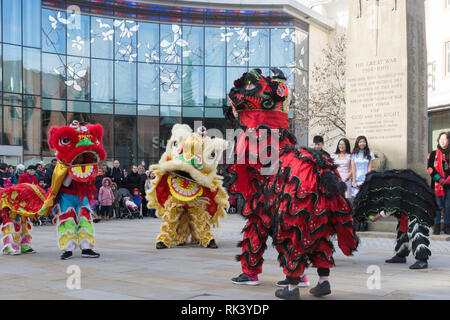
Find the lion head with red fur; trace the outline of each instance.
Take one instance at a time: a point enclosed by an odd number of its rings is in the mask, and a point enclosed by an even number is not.
[[[75,180],[81,182],[86,182],[94,180],[98,173],[98,161],[105,161],[106,155],[102,142],[103,128],[100,124],[94,124],[80,125],[79,121],[74,121],[69,126],[57,127],[51,127],[49,131],[49,137],[48,141],[50,148],[56,150],[56,158],[65,165],[70,167],[69,172],[70,176]]]

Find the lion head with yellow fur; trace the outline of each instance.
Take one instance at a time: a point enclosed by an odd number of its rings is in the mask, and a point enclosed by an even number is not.
[[[153,165],[149,168],[156,175],[152,182],[153,186],[147,193],[148,207],[156,209],[157,216],[162,217],[164,213],[174,207],[199,208],[208,212],[211,218],[210,222],[213,226],[217,226],[219,217],[226,217],[225,208],[229,208],[228,196],[222,185],[223,178],[217,174],[217,167],[227,146],[226,140],[218,138],[212,138],[206,135],[206,129],[201,127],[195,132],[186,124],[175,124],[172,129],[171,136],[167,143],[166,150],[157,165]]]

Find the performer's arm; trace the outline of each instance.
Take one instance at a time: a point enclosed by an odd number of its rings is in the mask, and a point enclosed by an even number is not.
[[[63,186],[67,188],[70,187],[70,186],[72,182],[72,179],[68,174],[65,179],[63,181]]]
[[[370,172],[372,169],[373,163],[373,159],[374,161],[375,157],[372,152],[370,152],[370,156],[371,158],[369,162],[368,168],[368,172]]]
[[[353,160],[351,160],[351,167],[352,183],[353,187],[355,188],[359,187],[356,184],[356,171],[355,164]]]
[[[351,170],[350,171],[347,177],[346,177],[344,182],[346,182],[350,179],[352,178],[353,174]]]
[[[368,172],[370,172],[372,170],[373,160],[370,160],[369,163],[368,168]]]
[[[376,214],[375,216],[371,216],[370,219],[373,223],[374,222],[378,220],[383,217],[387,217],[391,215],[395,212],[395,210],[393,211],[386,211],[386,213],[383,209],[381,212]]]
[[[352,174],[351,160],[350,161],[350,168],[348,176],[345,178],[344,182],[346,182],[350,179],[352,178],[353,172]]]

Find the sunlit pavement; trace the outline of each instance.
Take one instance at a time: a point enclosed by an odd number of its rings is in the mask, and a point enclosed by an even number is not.
[[[102,256],[97,259],[82,258],[78,249],[71,260],[60,260],[55,226],[38,226],[33,229],[33,247],[38,253],[18,256],[0,256],[0,299],[174,299],[178,300],[193,299],[247,299],[258,300],[275,299],[276,282],[285,278],[276,259],[276,250],[269,244],[264,256],[265,260],[259,286],[234,285],[229,279],[241,273],[240,264],[233,258],[241,251],[235,246],[241,238],[241,230],[244,224],[243,218],[237,215],[229,215],[214,232],[220,249],[208,249],[192,245],[162,250],[155,249],[155,239],[160,227],[160,219],[147,218],[140,220],[115,220],[96,224],[96,249]],[[428,269],[413,271],[408,268],[415,261],[410,255],[407,264],[388,265],[383,261],[393,255],[394,239],[377,237],[361,237],[361,244],[354,256],[344,256],[336,244],[335,265],[330,276],[332,294],[323,299],[450,299],[450,241],[431,241],[432,254]],[[306,271],[312,287],[319,280],[315,269],[311,268]],[[309,294],[309,288],[300,288],[302,300],[318,299]],[[75,274],[79,267],[81,289],[76,289]],[[375,281],[378,274],[380,281]]]

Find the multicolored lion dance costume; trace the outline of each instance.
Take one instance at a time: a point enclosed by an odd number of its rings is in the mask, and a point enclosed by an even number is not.
[[[82,126],[75,120],[70,126],[54,127],[50,129],[48,142],[51,149],[55,149],[58,162],[53,172],[51,186],[47,194],[37,186],[26,184],[19,184],[3,190],[0,193],[2,201],[1,205],[3,217],[3,250],[17,253],[20,246],[22,252],[26,252],[31,240],[29,217],[35,217],[47,215],[53,209],[57,219],[57,233],[59,246],[64,252],[61,259],[69,259],[78,244],[82,250],[82,257],[96,257],[100,255],[92,251],[95,239],[89,202],[96,196],[95,181],[98,171],[98,161],[105,161],[106,155],[102,142],[103,128],[99,124]]]
[[[36,185],[24,183],[12,186],[0,191],[1,199],[1,209],[0,214],[2,218],[2,223],[1,230],[3,235],[2,240],[2,254],[17,255],[23,253],[32,253],[36,252],[31,247],[31,234],[32,226],[31,219],[36,220],[36,209],[41,208],[43,202],[46,200],[47,194],[43,189]]]
[[[263,257],[268,236],[272,237],[275,246],[279,254],[278,259],[287,278],[288,286],[276,292],[276,296],[286,299],[299,299],[298,287],[294,289],[305,269],[310,263],[317,268],[321,277],[327,277],[334,262],[332,255],[333,247],[330,236],[336,233],[339,246],[345,255],[349,255],[356,249],[358,242],[353,225],[351,206],[343,196],[345,187],[331,159],[311,149],[295,148],[296,139],[289,131],[288,113],[291,97],[291,91],[282,72],[273,68],[274,77],[263,76],[259,69],[249,71],[235,81],[229,95],[231,107],[224,106],[225,117],[231,120],[234,116],[245,131],[239,135],[236,144],[235,162],[226,169],[237,178],[229,190],[242,196],[245,202],[243,216],[248,220],[243,230],[243,240],[238,244],[242,249],[242,253],[236,259],[241,262],[243,274],[232,279],[233,283],[255,285],[259,283],[257,275],[262,272]],[[328,289],[321,284],[310,291],[319,296],[330,293],[328,280]]]
[[[204,247],[218,248],[210,229],[218,226],[219,219],[226,216],[225,208],[229,208],[228,196],[222,185],[222,177],[218,176],[216,172],[218,163],[223,152],[226,148],[226,143],[223,139],[207,137],[205,127],[200,127],[197,133],[193,133],[191,128],[187,125],[176,124],[172,129],[172,135],[167,144],[166,151],[162,156],[158,165],[154,165],[150,168],[156,176],[152,182],[153,186],[147,193],[148,207],[156,209],[157,216],[162,218],[161,232],[157,237],[156,249],[161,249],[184,244],[191,238],[191,242],[197,242]]]

